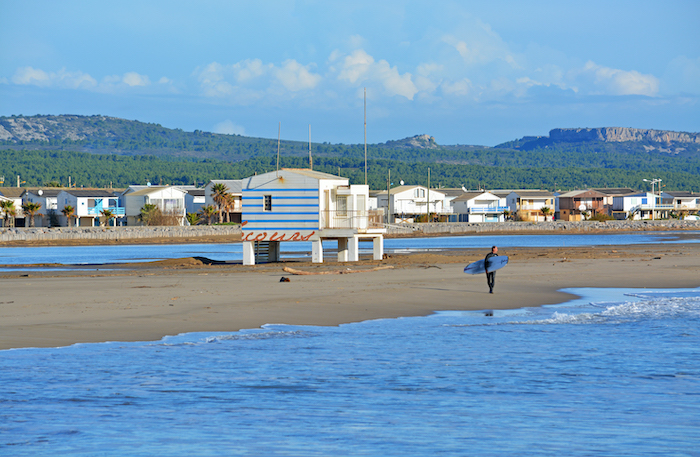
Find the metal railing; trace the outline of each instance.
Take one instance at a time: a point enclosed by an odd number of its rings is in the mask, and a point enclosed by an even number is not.
[[[469,213],[481,214],[492,213],[502,213],[507,210],[509,210],[509,206],[475,206],[473,207],[469,207],[468,210]]]
[[[111,211],[113,215],[117,216],[121,216],[125,215],[125,207],[119,207],[111,206],[109,207],[96,207],[88,208],[88,215],[93,215],[100,216],[102,211],[107,210]]]
[[[321,229],[375,229],[384,227],[384,210],[351,211],[325,210],[321,211],[319,223]]]

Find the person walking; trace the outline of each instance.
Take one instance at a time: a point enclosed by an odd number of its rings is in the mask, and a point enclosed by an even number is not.
[[[490,253],[487,254],[484,260],[484,265],[486,272],[487,283],[489,287],[489,293],[493,294],[493,289],[495,285],[495,271],[489,273],[489,269],[488,269],[491,257],[498,256],[498,250],[497,246],[493,246]]]

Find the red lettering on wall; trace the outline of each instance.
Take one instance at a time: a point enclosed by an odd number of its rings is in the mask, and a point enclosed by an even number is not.
[[[268,238],[268,232],[261,232],[254,236],[254,232],[249,232],[242,237],[242,241],[263,241],[267,240],[272,241],[307,241],[316,233],[313,230],[311,233],[303,237],[300,232],[295,232],[287,238],[284,233],[280,234],[277,232],[272,233]]]

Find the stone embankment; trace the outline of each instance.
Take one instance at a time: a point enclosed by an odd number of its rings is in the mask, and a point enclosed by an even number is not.
[[[59,227],[49,228],[44,227],[30,228],[0,228],[0,243],[9,242],[43,242],[72,241],[77,240],[89,243],[94,242],[160,239],[195,238],[229,236],[240,236],[241,232],[240,226],[222,225],[220,226],[201,226],[173,227],[169,226],[147,227]]]
[[[563,221],[531,222],[476,223],[423,223],[390,225],[387,230],[387,236],[453,235],[460,234],[510,232],[551,232],[572,233],[610,231],[649,231],[672,230],[700,230],[700,221],[665,220],[661,221],[626,221],[608,221],[604,222],[586,221],[575,222]]]
[[[387,237],[415,236],[433,236],[490,233],[522,233],[531,232],[550,233],[554,232],[567,233],[618,231],[700,230],[700,221],[689,221],[669,220],[667,221],[641,221],[573,222],[559,221],[537,222],[471,223],[424,223],[391,225],[387,227]],[[167,238],[176,241],[186,239],[213,237],[238,237],[241,233],[240,226],[162,227],[110,227],[0,228],[0,243],[45,242],[55,243],[77,241],[88,243],[113,242],[133,240],[166,242]]]

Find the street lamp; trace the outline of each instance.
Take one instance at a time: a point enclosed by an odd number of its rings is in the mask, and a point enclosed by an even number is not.
[[[662,182],[662,179],[657,178],[651,180],[643,179],[644,182],[648,182],[651,183],[652,189],[652,194],[654,197],[654,205],[653,205],[651,210],[652,216],[652,220],[654,220],[654,209],[656,206],[656,196],[654,193],[654,185],[658,183],[659,183],[659,192],[661,188],[660,182]]]

